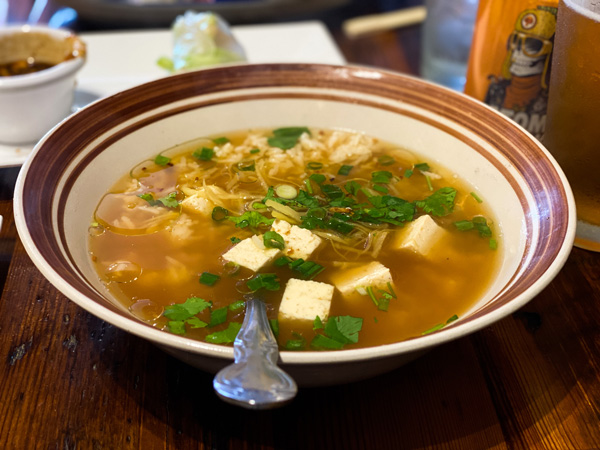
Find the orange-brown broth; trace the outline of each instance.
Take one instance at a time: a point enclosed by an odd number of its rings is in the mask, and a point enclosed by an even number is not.
[[[444,169],[431,164],[434,171],[444,177],[440,180],[432,180],[435,189],[450,185],[458,190],[455,212],[450,216],[436,219],[452,236],[438,252],[433,262],[413,254],[391,250],[386,244],[377,259],[392,271],[397,299],[391,300],[388,312],[378,310],[369,298],[356,293],[345,298],[336,290],[329,316],[347,315],[364,318],[359,342],[344,348],[366,347],[396,342],[416,336],[456,314],[460,316],[473,305],[489,285],[498,266],[500,250],[490,250],[488,240],[482,238],[475,232],[460,232],[455,229],[452,222],[479,215],[491,218],[485,203],[479,204],[470,193],[472,189]],[[158,316],[165,307],[174,303],[182,303],[189,297],[194,296],[210,300],[215,308],[226,306],[243,297],[239,290],[254,273],[244,267],[234,276],[228,276],[221,255],[232,247],[231,237],[245,238],[254,234],[250,230],[236,228],[232,222],[215,223],[210,217],[193,217],[195,233],[184,245],[174,246],[167,230],[138,235],[118,234],[92,227],[92,236],[89,241],[91,255],[99,275],[116,297],[138,317],[160,328],[166,328],[166,318]],[[335,178],[343,184],[346,180],[360,178],[369,179],[372,171],[404,169],[412,165],[396,155],[396,146],[387,143],[377,142],[379,153],[393,155],[397,162],[392,166],[383,167],[377,164],[376,158],[353,169],[351,176]],[[106,275],[108,266],[118,261],[135,261],[143,270],[137,280],[124,282],[112,281]],[[421,199],[431,194],[424,176],[401,179],[397,185],[405,200]],[[340,257],[329,244],[325,244],[309,259],[327,267],[314,280],[329,283],[334,270],[331,261],[340,261]],[[281,281],[281,291],[266,293],[270,318],[276,318],[278,305],[287,280],[296,276],[287,268],[267,267],[262,272],[277,273]],[[302,334],[309,343],[313,336],[312,324],[291,321],[280,323],[280,345],[293,337],[292,332]],[[222,279],[212,288],[198,283],[199,274],[206,271],[222,275]],[[203,340],[207,334],[227,328],[226,324],[215,327],[188,330],[188,336]],[[177,186],[174,175],[179,169],[175,166],[163,170],[158,176],[163,184]],[[168,274],[166,255],[182,263],[178,271]],[[123,192],[131,183],[130,176],[125,176],[110,192]],[[350,253],[348,261],[373,261],[372,256]],[[158,168],[150,161],[135,170],[152,173]],[[230,312],[227,321],[242,321],[244,312]],[[233,133],[227,136],[236,144],[244,140],[241,134]],[[210,312],[204,311],[197,316],[208,323]],[[301,182],[288,178],[287,183],[301,186]],[[191,182],[201,185],[202,181],[194,178]],[[336,174],[338,165],[329,171]],[[244,188],[251,191],[251,186],[245,184]],[[272,180],[276,186],[281,181]]]

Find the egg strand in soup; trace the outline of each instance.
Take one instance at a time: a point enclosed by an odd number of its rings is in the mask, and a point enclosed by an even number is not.
[[[294,127],[231,133],[225,137],[205,138],[164,152],[132,169],[98,204],[90,231],[89,248],[97,273],[114,295],[138,318],[168,332],[220,344],[232,344],[244,318],[244,294],[259,293],[267,303],[272,328],[283,350],[330,350],[373,346],[396,342],[438,330],[459,317],[473,305],[489,285],[500,260],[492,222],[483,202],[465,183],[441,167],[432,167],[413,153],[361,133]]]

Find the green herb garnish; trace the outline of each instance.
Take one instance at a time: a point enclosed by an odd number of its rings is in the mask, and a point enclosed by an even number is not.
[[[318,170],[322,168],[323,166],[323,164],[319,162],[310,162],[307,164],[307,168],[311,170]]]
[[[282,250],[285,246],[285,242],[282,236],[278,233],[274,231],[267,231],[263,236],[263,241],[266,248],[276,248]]]
[[[217,344],[222,344],[233,343],[241,327],[241,323],[235,322],[230,322],[225,330],[220,331],[207,335],[205,339],[206,342]]]
[[[246,282],[247,287],[253,292],[255,292],[262,288],[267,289],[265,290],[275,291],[280,289],[279,279],[276,274],[270,273],[262,273],[256,275]]]
[[[362,328],[363,319],[349,316],[338,316],[336,317],[330,317],[324,327],[324,335],[319,334],[311,341],[311,347],[318,349],[341,349],[344,345],[358,342],[358,334]]]
[[[219,275],[213,274],[209,272],[203,272],[199,278],[199,282],[204,285],[211,286],[215,285],[217,281],[219,281],[221,277]]]
[[[395,163],[395,159],[389,155],[382,155],[378,157],[378,163],[381,165],[386,166],[391,165]]]
[[[186,330],[186,323],[193,328],[205,327],[207,324],[196,317],[195,316],[210,306],[211,304],[205,300],[197,297],[191,297],[181,304],[174,304],[166,307],[163,316],[171,320],[167,324],[169,330],[175,334],[185,334]]]
[[[214,157],[215,153],[213,149],[211,148],[203,147],[203,148],[194,152],[193,152],[192,156],[200,160],[207,161],[209,161]]]
[[[236,311],[241,309],[244,308],[245,304],[246,303],[242,300],[238,300],[234,302],[233,302],[226,307],[230,310],[228,311]]]
[[[210,320],[208,325],[209,327],[213,327],[221,324],[226,322],[227,316],[228,307],[227,306],[211,311]]]
[[[483,200],[474,192],[470,192],[470,195],[479,203],[483,203]]]
[[[299,350],[303,350],[306,346],[306,341],[303,336],[295,332],[291,334],[297,339],[294,339],[288,340],[284,346],[286,350],[296,351]]]
[[[438,324],[431,328],[423,332],[422,335],[424,335],[432,333],[441,329],[447,325],[458,319],[458,315],[454,315],[448,319],[445,323],[442,323]]]
[[[159,154],[159,155],[156,156],[154,160],[154,163],[160,166],[165,166],[170,163],[171,159],[171,158],[164,156]]]
[[[385,184],[390,182],[392,180],[393,176],[391,172],[387,171],[376,171],[371,174],[371,181],[374,183],[381,183]]]
[[[252,154],[255,154],[260,152],[260,149],[256,148],[255,148],[249,151],[251,152],[248,153]]]
[[[235,236],[232,236],[231,238],[230,236],[230,240],[233,244],[237,244],[237,243],[241,242],[241,239]]]
[[[275,219],[270,219],[256,211],[248,211],[238,217],[228,216],[227,219],[235,223],[236,227],[241,228],[249,227],[252,228],[256,228],[261,225],[271,226]]]
[[[273,136],[267,139],[270,146],[279,148],[283,150],[287,150],[293,148],[297,143],[300,137],[304,133],[311,134],[307,127],[287,127],[273,130]]]
[[[430,166],[426,163],[417,163],[419,164],[415,164],[414,167],[422,172],[425,171],[430,171]]]
[[[415,202],[416,206],[422,209],[428,214],[440,217],[445,216],[452,213],[457,192],[453,187],[443,187],[435,192],[424,200],[418,201]]]
[[[212,211],[211,216],[214,221],[220,222],[226,219],[229,215],[229,211],[223,207],[217,206],[215,207],[214,207]]]
[[[220,137],[218,138],[212,139],[213,143],[216,145],[222,145],[227,143],[231,141],[226,137]]]
[[[352,165],[342,165],[338,171],[338,175],[348,176],[353,167]]]

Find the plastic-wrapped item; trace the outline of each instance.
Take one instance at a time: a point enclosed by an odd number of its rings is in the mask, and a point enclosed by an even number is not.
[[[183,15],[177,17],[172,26],[173,34],[173,52],[172,59],[163,57],[159,60],[159,64],[169,70],[174,71],[191,70],[213,65],[246,61],[245,52],[232,34],[228,24],[217,14],[206,12],[197,13],[192,11],[188,11]]]

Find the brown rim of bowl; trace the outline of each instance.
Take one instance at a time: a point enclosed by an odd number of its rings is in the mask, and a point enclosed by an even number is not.
[[[223,93],[240,89],[283,87],[332,89],[331,95],[322,91],[308,94],[263,92],[244,94],[246,99],[294,97],[328,99],[366,105],[393,111],[425,121],[465,142],[489,160],[505,177],[517,193],[524,211],[527,234],[532,235],[534,219],[539,222],[538,240],[535,247],[525,249],[524,257],[513,277],[493,299],[473,314],[457,323],[457,328],[502,307],[527,290],[549,269],[564,246],[570,220],[567,204],[569,196],[561,181],[561,177],[538,142],[516,125],[482,104],[459,94],[415,78],[372,68],[305,64],[261,64],[209,69],[167,77],[114,95],[78,112],[42,140],[28,163],[21,191],[24,220],[32,240],[48,266],[64,280],[84,295],[121,316],[134,320],[108,302],[77,273],[71,273],[72,258],[69,253],[65,259],[61,250],[65,241],[63,221],[58,224],[59,238],[54,235],[52,223],[52,203],[58,202],[59,218],[65,211],[66,199],[76,177],[102,149],[141,126],[177,113],[211,104],[235,101],[243,97],[233,92],[227,95]],[[76,168],[67,175],[65,187],[51,204],[39,201],[40,193],[49,186],[56,186],[68,167],[88,145],[118,124],[161,106],[209,93],[222,93],[224,98],[198,100],[169,111],[159,112],[121,130],[99,144],[77,164]],[[430,111],[444,119],[449,120],[484,138],[520,172],[529,174],[526,180],[528,193],[533,197],[536,209],[530,209],[520,185],[504,167],[492,158],[485,149],[450,127],[400,106],[392,106],[384,100],[389,98]],[[344,98],[338,94],[344,91],[367,94],[369,98]],[[526,258],[534,263],[530,266],[524,267]]]

